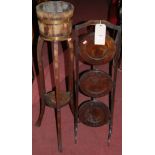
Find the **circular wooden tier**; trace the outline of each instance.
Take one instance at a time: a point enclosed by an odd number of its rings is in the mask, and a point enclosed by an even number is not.
[[[99,101],[86,101],[82,103],[79,107],[79,118],[82,123],[89,126],[93,127],[97,127],[101,126],[105,124],[107,124],[111,117],[110,112],[107,106],[103,103]]]
[[[114,40],[108,35],[106,35],[106,38],[105,45],[95,45],[94,42],[94,34],[89,34],[82,37],[82,39],[80,41],[80,57],[82,60],[83,61],[89,64],[96,65],[106,64],[107,63],[112,60],[116,52],[116,46]]]
[[[50,91],[52,92],[49,92],[45,94],[44,95],[44,100],[46,105],[53,108],[56,108],[58,106],[56,104],[55,91]],[[71,96],[70,92],[60,92],[60,102],[57,104],[59,104],[58,108],[60,108],[68,104],[69,103],[72,96]]]
[[[67,40],[70,36],[72,29],[72,24],[71,17],[73,16],[74,6],[70,3],[62,1],[51,1],[47,2],[44,2],[37,5],[36,9],[38,20],[40,34],[44,40],[53,41],[58,41]]]
[[[95,97],[93,98],[100,97],[101,97],[107,94],[111,91],[113,87],[113,83],[111,77],[106,73],[102,71],[98,70],[91,70],[84,72],[81,76],[79,82],[80,90],[86,95],[90,97]]]

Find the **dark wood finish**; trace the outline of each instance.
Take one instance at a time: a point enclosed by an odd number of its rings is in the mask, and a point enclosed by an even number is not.
[[[75,26],[75,30],[78,31],[81,29],[85,28],[89,26],[99,24],[99,23],[104,24],[109,28],[117,31],[121,31],[121,27],[113,24],[105,20],[90,20],[81,24],[79,24]]]
[[[61,123],[61,108],[70,103],[72,107],[72,111],[74,111],[73,90],[73,82],[74,78],[73,74],[74,64],[73,41],[70,37],[72,29],[72,25],[71,18],[73,16],[74,6],[71,4],[67,2],[59,1],[55,2],[52,1],[48,2],[41,3],[36,6],[36,10],[38,21],[40,36],[38,42],[37,54],[38,58],[39,71],[39,75],[40,95],[41,100],[40,105],[40,112],[38,120],[36,124],[36,125],[40,126],[41,124],[45,109],[45,106],[50,106],[48,107],[54,108],[55,112],[56,124],[57,133],[58,149],[61,153],[62,151],[62,144]],[[54,81],[55,87],[52,91],[46,92],[45,85],[44,70],[42,58],[43,58],[42,48],[43,44],[45,41],[49,41],[50,45],[53,44],[53,53],[52,51],[53,57],[52,55],[53,59]],[[59,45],[60,41],[67,41],[69,50],[69,90],[63,91],[60,88],[60,78],[59,59],[58,55],[59,51]],[[74,131],[77,128],[75,127],[74,127]],[[74,120],[74,126],[76,124]],[[40,2],[39,0],[38,3]]]
[[[38,119],[36,123],[36,126],[40,126],[42,121],[45,109],[45,106],[48,106],[55,109],[56,125],[57,132],[58,148],[59,151],[62,152],[62,143],[61,124],[61,108],[70,103],[73,107],[74,109],[73,92],[73,79],[74,59],[73,46],[73,42],[71,38],[68,38],[67,43],[68,41],[69,53],[70,57],[68,61],[69,61],[70,65],[69,66],[69,91],[62,91],[60,88],[60,78],[59,61],[58,57],[59,47],[59,43],[58,41],[54,41],[53,44],[54,47],[53,52],[53,63],[54,73],[55,87],[55,91],[46,92],[45,85],[44,71],[43,60],[43,55],[42,48],[45,41],[42,37],[39,37],[38,42],[37,52],[39,69],[39,80],[40,96],[41,100],[40,105],[40,113]],[[74,131],[76,128],[77,127],[74,127]],[[75,125],[76,125],[75,121],[74,124]]]
[[[108,143],[110,143],[110,139],[112,134],[113,121],[114,109],[115,101],[114,103],[115,97],[116,84],[117,76],[117,70],[119,66],[119,61],[121,53],[122,48],[121,50],[122,43],[120,42],[122,41],[121,30],[119,30],[116,35],[115,42],[116,42],[117,52],[114,58],[113,62],[113,66],[112,65],[111,63],[110,67],[111,67],[109,71],[110,71],[113,76],[114,86],[110,95],[110,100],[109,105],[111,113],[111,117],[112,115],[109,125],[109,130],[108,139]],[[112,67],[113,67],[113,73],[113,75],[112,72]]]
[[[103,103],[99,101],[93,100],[94,101],[89,100],[91,101],[86,101],[81,104],[79,108],[79,118],[81,122],[89,126],[94,127],[98,127],[108,123],[110,119],[110,112],[107,106]]]
[[[74,71],[75,79],[74,77],[75,81],[75,87],[74,85],[75,89],[75,109],[74,113],[75,129],[75,143],[77,143],[77,139],[78,127],[78,107],[79,97],[78,99],[79,85],[78,87],[79,83],[79,57],[80,47],[78,45],[79,41],[79,37],[77,37],[78,35],[78,31],[75,31],[75,37],[76,35],[75,40],[75,45],[76,49],[75,54],[76,59],[75,60],[75,73]]]
[[[58,148],[59,151],[62,152],[62,143],[61,128],[61,118],[60,103],[60,76],[59,69],[58,54],[58,42],[56,41],[54,41],[54,49],[53,53],[54,52],[53,56],[54,60],[53,61],[54,69],[54,73],[56,88],[56,92],[55,96],[56,102],[56,120],[57,132]]]
[[[57,104],[55,95],[55,91],[50,91],[52,92],[49,92],[45,94],[44,95],[45,104],[48,106],[54,108],[58,108],[56,107],[60,108],[68,104],[70,101],[72,97],[71,95],[73,95],[69,92],[61,92],[59,93],[60,97],[60,101],[58,105]]]
[[[95,45],[94,42],[94,33],[92,33],[87,35],[80,40],[80,56],[83,61],[89,64],[98,65],[105,64],[112,60],[116,52],[116,46],[114,40],[108,35],[106,35],[106,38],[105,45]]]
[[[67,42],[70,54],[69,55],[69,91],[72,92],[73,92],[73,81],[74,75],[73,77],[74,71],[73,73],[74,69],[74,51],[73,42],[72,38],[69,38]],[[71,100],[72,98],[70,106],[73,113],[74,113],[74,109],[73,98],[72,96]]]
[[[74,88],[75,88],[73,84],[75,83],[73,83],[74,81],[73,82],[74,76],[74,54],[73,39],[71,38],[69,38],[67,43],[68,43],[69,50],[70,54],[70,58],[69,71],[69,91],[72,92],[72,96],[73,95],[71,99],[70,106],[74,116],[74,139],[76,144],[77,142],[77,123],[78,125],[77,120],[78,116],[77,115],[77,110],[78,106],[77,108],[76,105],[74,103],[74,97],[75,99],[74,94]]]
[[[82,92],[86,95],[90,97],[95,97],[93,98],[100,97],[101,97],[107,94],[111,91],[113,87],[113,83],[110,76],[106,73],[102,71],[98,70],[90,70],[88,71],[83,73],[80,78],[79,83],[80,88]]]
[[[45,109],[45,104],[44,99],[43,97],[46,91],[45,88],[44,71],[43,66],[43,62],[42,57],[43,59],[43,54],[42,49],[44,44],[44,40],[40,37],[38,38],[37,51],[37,56],[39,71],[39,84],[40,88],[39,86],[40,92],[39,90],[41,99],[40,106],[40,113],[38,119],[36,123],[36,126],[40,126],[42,121]]]
[[[91,93],[96,91],[94,90],[103,90],[104,86],[99,84],[103,82],[100,82],[98,82],[99,78],[98,79],[98,74],[95,78],[95,74],[89,79],[89,75],[85,74],[84,78],[80,78],[79,66],[79,62],[81,61],[86,64],[89,65],[92,71],[97,70],[97,66],[109,63],[109,73],[108,77],[110,76],[111,78],[106,78],[112,80],[112,82],[110,81],[105,83],[109,83],[104,87],[107,87],[107,92],[109,95],[109,107],[111,118],[110,116],[109,125],[108,142],[110,142],[110,139],[112,134],[113,118],[114,108],[114,104],[115,92],[117,75],[118,61],[120,57],[121,47],[121,26],[114,25],[107,21],[103,20],[89,20],[89,21],[79,24],[75,26],[76,56],[76,78],[75,76],[76,82],[76,104],[78,107],[78,97],[79,87],[81,88],[81,92],[86,95],[90,97],[92,102],[97,99],[93,98],[96,97],[100,97],[105,95],[107,93],[98,96]],[[93,41],[92,36],[94,35],[92,31],[94,30],[93,26],[100,23],[101,23],[105,24],[109,33],[107,31],[106,40],[106,48],[103,46],[93,45]],[[76,112],[79,114],[79,117],[82,117],[81,122],[85,123],[87,125],[90,123],[86,123],[87,117],[89,118],[87,114],[87,110],[84,109],[86,108],[79,108],[79,111]],[[98,114],[94,113],[92,117],[94,117],[100,113],[101,112],[97,112]],[[79,107],[83,107],[86,103],[84,103]],[[100,77],[100,80],[102,81],[101,78],[105,79],[104,78],[104,77]],[[90,124],[93,126],[93,120]],[[82,41],[87,41],[87,44]],[[88,105],[88,108],[85,109],[91,109]],[[87,28],[91,27],[91,30]],[[87,31],[81,31],[85,29]],[[86,116],[86,118],[83,117]]]

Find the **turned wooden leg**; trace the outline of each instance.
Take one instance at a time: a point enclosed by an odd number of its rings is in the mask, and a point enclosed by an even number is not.
[[[43,54],[42,49],[44,42],[44,40],[40,37],[38,38],[37,51],[37,56],[39,71],[39,85],[38,83],[39,87],[39,91],[41,100],[40,103],[40,111],[38,119],[36,123],[36,126],[40,126],[42,121],[45,110],[45,104],[43,96],[44,96],[45,90],[45,86],[44,75],[44,71],[42,57],[43,57],[42,52]]]
[[[59,108],[60,106],[60,80],[59,69],[58,54],[58,41],[54,41],[54,49],[53,53],[54,51],[53,57],[54,61],[53,59],[54,71],[54,75],[56,87],[56,96],[55,94],[56,98],[56,120],[57,132],[58,148],[59,151],[62,152],[62,143],[61,128],[61,112]]]

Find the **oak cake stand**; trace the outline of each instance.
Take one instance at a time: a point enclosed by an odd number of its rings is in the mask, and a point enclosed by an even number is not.
[[[110,142],[110,138],[112,133],[113,115],[114,109],[114,103],[116,83],[117,74],[118,62],[120,56],[121,34],[121,27],[112,24],[107,21],[101,20],[89,20],[89,21],[79,24],[75,26],[76,58],[76,74],[75,78],[76,84],[76,104],[75,108],[76,116],[76,126],[78,126],[78,122],[81,122],[88,126],[93,127],[99,127],[106,124],[110,124],[109,125],[108,144]],[[106,33],[105,45],[94,45],[94,26],[100,23],[106,25],[107,35]],[[106,95],[109,95],[109,107],[98,99],[98,98]],[[86,65],[90,66],[91,69],[80,72],[79,67],[79,61]],[[79,92],[88,97],[91,99],[85,101],[79,105]],[[109,63],[109,74],[97,67],[100,65],[104,65]]]

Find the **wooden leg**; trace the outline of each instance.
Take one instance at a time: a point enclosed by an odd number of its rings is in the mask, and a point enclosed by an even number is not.
[[[71,101],[71,109],[73,113],[74,117],[74,139],[76,144],[77,142],[77,128],[78,120],[77,111],[77,107],[75,103],[74,105],[74,100],[72,100],[76,97],[73,96],[74,94],[73,84],[74,76],[74,55],[73,46],[73,42],[71,38],[68,39],[68,44],[70,52],[70,62],[69,77],[69,91],[70,91],[72,95]]]
[[[110,144],[110,140],[112,132],[112,123],[110,118],[109,123],[109,127],[108,140],[108,146]],[[110,92],[109,95],[109,109],[111,113],[112,107],[112,92]],[[112,67],[113,69],[112,65],[113,65],[111,61],[109,64],[109,74],[112,78]]]
[[[35,69],[33,59],[32,62],[32,82],[33,82],[36,75],[35,73]]]
[[[79,54],[78,54],[80,51],[78,43],[79,41],[78,42],[78,37],[76,37],[76,43],[75,41],[76,45],[75,58],[76,56],[75,63],[75,143],[77,143],[77,139],[78,125],[79,120],[78,119],[78,108],[79,96],[78,92],[79,94]]]
[[[61,113],[59,108],[60,106],[59,107],[60,101],[60,80],[59,69],[58,54],[58,41],[54,41],[54,49],[53,53],[54,51],[53,57],[54,61],[53,59],[54,70],[54,74],[56,89],[56,120],[57,132],[58,148],[59,151],[62,152],[62,143],[61,128]]]
[[[117,52],[113,60],[114,69],[113,73],[113,77],[111,78],[113,78],[114,86],[111,93],[110,98],[110,102],[109,106],[110,104],[111,119],[109,125],[109,129],[108,142],[110,142],[111,134],[112,136],[113,122],[114,108],[115,100],[114,102],[115,98],[115,93],[116,85],[117,75],[117,71],[119,63],[119,61],[121,50],[121,31],[118,31],[118,32],[115,39],[116,44],[117,48]],[[111,66],[108,68],[110,69],[109,72],[111,75],[112,77],[112,63]]]
[[[45,110],[45,104],[43,96],[44,96],[45,92],[45,86],[44,75],[44,71],[42,57],[43,57],[42,52],[43,54],[42,49],[44,43],[43,38],[42,40],[39,36],[38,40],[37,51],[37,55],[39,70],[39,91],[41,99],[40,104],[40,111],[38,119],[36,123],[36,126],[40,126],[42,121]]]
[[[115,93],[116,85],[117,75],[118,61],[114,64],[114,74],[113,78],[114,86],[111,93],[110,92],[109,99],[109,106],[111,114],[111,119],[109,123],[109,128],[108,141],[108,145],[110,143],[111,135],[112,135],[113,121],[114,110],[114,106],[115,100],[114,102],[115,98]]]
[[[59,152],[62,152],[62,142],[61,129],[61,113],[60,109],[55,109],[56,122],[57,136],[58,144],[58,148]]]
[[[123,69],[121,69],[122,57],[122,51],[121,49],[120,56],[118,62],[118,67],[121,71]]]
[[[69,38],[67,44],[68,42],[69,52],[69,90],[72,96],[73,96],[73,75],[74,62],[73,43],[71,38]],[[70,107],[73,114],[74,114],[74,110],[75,110],[73,101],[73,97],[71,99]]]
[[[45,104],[43,99],[41,99],[40,104],[40,111],[38,119],[35,125],[39,127],[41,126],[42,120],[44,115],[45,109]]]

